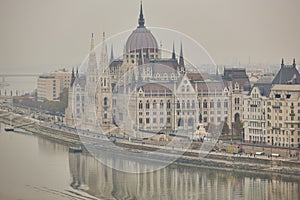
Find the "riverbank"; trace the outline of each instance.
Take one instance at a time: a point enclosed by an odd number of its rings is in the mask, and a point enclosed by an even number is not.
[[[200,157],[196,150],[189,150],[184,152],[182,156],[172,163],[176,165],[180,165],[198,167],[205,167],[225,170],[230,171],[248,171],[257,174],[269,174],[291,176],[295,176],[300,177],[300,161],[292,161],[279,158],[267,159],[260,157],[248,157],[235,155],[231,154],[211,153],[204,157]],[[50,124],[43,124],[36,120],[22,117],[22,116],[12,113],[13,118],[12,125],[15,126],[34,122],[36,123],[21,128],[24,130],[34,134],[54,141],[59,143],[63,143],[69,146],[76,145],[82,145],[80,138],[76,133],[67,131],[57,127],[55,127]],[[120,147],[136,151],[145,152],[151,152],[156,151],[159,147],[130,142],[120,141],[116,141],[115,144]],[[160,162],[165,162],[176,155],[164,153],[159,156]],[[9,115],[3,115],[3,111],[1,114],[0,121],[5,124],[10,124],[10,119]]]

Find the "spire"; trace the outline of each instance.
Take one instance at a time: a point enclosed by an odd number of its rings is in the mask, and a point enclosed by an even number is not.
[[[108,59],[107,48],[105,36],[105,32],[103,32],[103,40],[101,53],[100,64],[102,69],[104,70],[108,65]]]
[[[90,51],[93,51],[94,49],[94,45],[95,47],[94,42],[94,34],[92,32],[91,42],[91,46]]]
[[[293,67],[296,67],[296,62],[294,57],[293,62]]]
[[[110,63],[114,60],[114,56],[113,43],[111,46],[111,50]]]
[[[172,59],[176,59],[175,46],[173,41],[173,46]]]
[[[106,35],[105,37],[105,32],[103,32],[103,42],[105,42],[106,38],[105,39]]]
[[[180,53],[180,57],[179,61],[180,71],[183,71],[181,72],[185,71],[185,65],[183,55],[183,51],[182,42],[181,44]]]
[[[217,64],[216,71],[216,76],[220,75],[219,74],[219,66]]]
[[[79,77],[79,71],[77,66],[76,71],[76,77]]]
[[[183,58],[183,51],[182,42],[181,43],[180,54],[181,55],[179,56]]]
[[[284,59],[282,58],[281,68],[282,67],[284,67]]]
[[[138,22],[139,24],[138,28],[144,28],[145,27],[144,23],[145,24],[144,16],[143,15],[143,11],[142,2],[141,0],[140,9],[140,13]]]
[[[75,80],[75,75],[74,68],[73,66],[72,71],[71,82],[70,86],[72,87]]]

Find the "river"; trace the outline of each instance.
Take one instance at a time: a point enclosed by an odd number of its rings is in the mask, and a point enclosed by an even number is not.
[[[78,199],[82,200],[91,199],[197,199],[253,199],[257,200],[264,199],[278,199],[293,200],[300,199],[300,180],[290,179],[279,176],[264,175],[258,175],[242,172],[234,172],[201,168],[185,167],[172,165],[154,172],[141,174],[132,174],[118,171],[105,166],[86,153],[69,153],[68,147],[25,132],[6,132],[3,130],[6,125],[0,124],[0,200],[53,200]]]

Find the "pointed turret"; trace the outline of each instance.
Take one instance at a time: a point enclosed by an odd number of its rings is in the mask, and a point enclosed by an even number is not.
[[[74,83],[75,79],[75,75],[74,68],[73,66],[72,71],[71,82],[70,86],[72,87]]]
[[[293,67],[296,68],[296,62],[294,57],[293,62]]]
[[[173,41],[173,46],[172,59],[176,59],[175,45]]]
[[[94,48],[95,48],[94,39],[94,34],[92,33],[90,48],[89,58],[88,63],[88,69],[89,75],[95,76],[95,75],[97,68],[96,54]]]
[[[108,65],[108,60],[107,47],[106,42],[105,33],[104,31],[102,36],[103,38],[102,47],[100,61],[100,69],[102,69],[102,70],[106,68]]]
[[[180,71],[183,72],[185,71],[185,66],[183,54],[183,49],[182,44],[181,42],[180,53],[180,57],[179,61]]]
[[[76,76],[78,79],[79,75],[79,71],[77,66],[76,71]]]
[[[94,34],[92,32],[91,43],[90,51],[93,51],[95,46],[94,41]]]
[[[282,58],[281,68],[282,67],[284,67],[284,59]]]
[[[112,63],[114,59],[114,55],[113,44],[111,46],[111,52],[110,59],[110,63]]]
[[[143,15],[143,11],[142,2],[141,0],[140,9],[140,13],[138,23],[139,24],[138,28],[144,28],[145,26],[145,20]]]

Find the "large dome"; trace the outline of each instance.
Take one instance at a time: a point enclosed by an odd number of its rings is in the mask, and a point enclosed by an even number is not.
[[[140,9],[140,14],[138,22],[138,26],[136,30],[134,30],[132,34],[129,37],[126,43],[126,52],[129,53],[136,50],[143,49],[158,49],[158,45],[156,40],[152,33],[145,27],[145,22],[143,14],[142,3]]]
[[[137,29],[133,31],[133,32],[129,37],[126,43],[126,52],[128,53],[136,50],[143,49],[158,49],[158,45],[156,40],[152,33],[147,28],[143,27],[139,28],[139,26]]]

